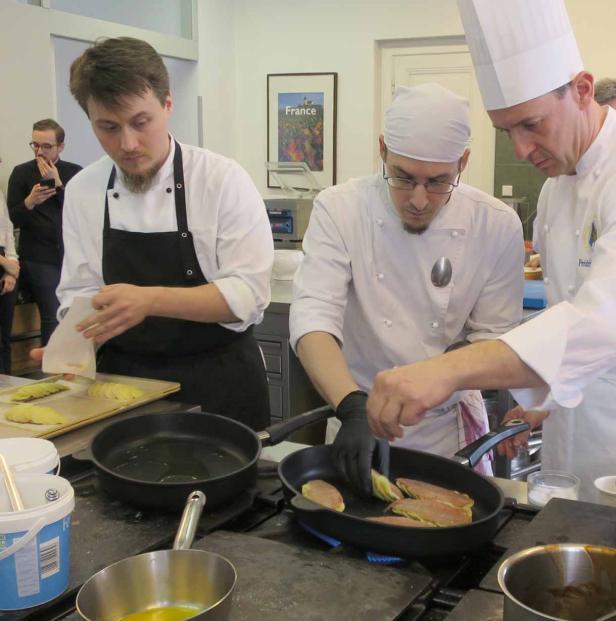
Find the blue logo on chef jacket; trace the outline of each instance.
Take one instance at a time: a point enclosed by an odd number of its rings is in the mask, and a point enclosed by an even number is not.
[[[594,221],[591,224],[590,231],[588,232],[587,241],[589,250],[592,251],[597,240],[598,236],[597,228]],[[592,263],[592,258],[578,258],[578,266],[581,267],[587,268],[591,267]]]
[[[591,249],[593,248],[597,240],[597,229],[595,224],[593,220],[591,227],[591,228],[588,239],[588,244]]]

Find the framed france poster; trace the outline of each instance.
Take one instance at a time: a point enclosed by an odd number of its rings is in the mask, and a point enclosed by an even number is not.
[[[267,74],[268,144],[267,160],[282,162],[305,162],[321,187],[325,188],[336,183],[336,119],[337,73],[300,73],[296,74]],[[268,188],[280,187],[268,171]]]

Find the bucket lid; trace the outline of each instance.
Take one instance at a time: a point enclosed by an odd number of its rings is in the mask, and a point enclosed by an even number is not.
[[[12,438],[0,439],[0,452],[4,457],[10,467],[17,473],[24,471],[29,471],[35,469],[42,469],[43,472],[47,472],[53,469],[57,466],[59,457],[55,445],[48,440],[37,438],[21,437],[19,438]]]
[[[25,506],[25,510],[16,512],[10,510],[10,506],[3,479],[0,475],[0,534],[19,532],[27,530],[41,517],[45,517],[47,525],[65,517],[72,512],[75,503],[74,496],[74,491],[69,481],[56,475],[44,474],[31,474],[27,473],[15,475],[15,481]],[[57,494],[57,500],[49,500],[46,496],[47,490],[54,490]]]

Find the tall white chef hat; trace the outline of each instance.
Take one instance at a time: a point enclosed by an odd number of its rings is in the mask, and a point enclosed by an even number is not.
[[[569,82],[583,67],[581,58],[563,0],[458,0],[458,6],[474,65],[485,108],[489,110],[503,109],[541,96]]]
[[[407,157],[428,162],[453,162],[458,160],[463,154],[470,141],[469,102],[465,99],[458,96],[436,83],[428,83],[412,87],[399,86],[395,89],[393,100],[385,115],[384,141],[389,151]]]

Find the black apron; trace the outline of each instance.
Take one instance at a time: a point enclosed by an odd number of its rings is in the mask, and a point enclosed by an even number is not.
[[[143,322],[104,344],[99,351],[97,368],[102,372],[179,382],[182,390],[169,398],[185,402],[200,404],[204,411],[224,415],[244,423],[258,431],[269,425],[269,402],[267,381],[263,360],[251,328],[238,334],[218,324],[149,316]],[[178,231],[152,233],[132,232],[110,228],[107,192],[105,199],[105,207],[102,258],[104,284],[126,283],[139,286],[192,287],[209,283],[200,268],[187,222],[182,156],[181,148],[176,141],[173,166],[175,201]],[[116,170],[114,165],[106,190],[114,189]]]

